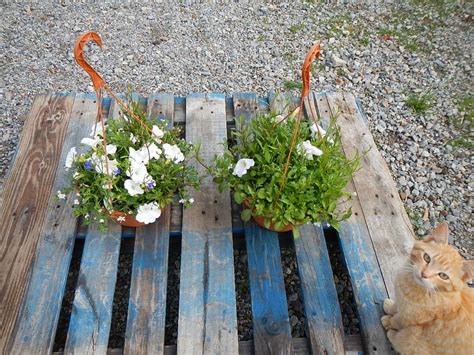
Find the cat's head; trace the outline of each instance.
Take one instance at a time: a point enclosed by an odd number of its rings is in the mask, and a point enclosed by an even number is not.
[[[416,241],[410,255],[410,263],[412,267],[414,277],[416,281],[430,291],[438,290],[439,291],[450,292],[458,290],[465,286],[466,282],[474,277],[474,260],[466,260],[460,255],[456,249],[448,245],[448,225],[444,223],[437,226],[428,237],[421,241]]]

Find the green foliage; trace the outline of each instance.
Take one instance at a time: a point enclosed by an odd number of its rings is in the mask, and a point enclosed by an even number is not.
[[[409,95],[409,96],[405,102],[406,106],[412,110],[413,112],[417,114],[421,114],[425,113],[428,109],[432,107],[432,103],[433,99],[432,95],[429,94],[421,95],[420,96],[413,93]]]
[[[300,30],[304,29],[305,27],[305,25],[303,24],[296,24],[291,26],[290,25],[289,31],[290,29],[290,32],[294,34]]]
[[[284,85],[285,89],[290,90],[297,90],[301,91],[303,86],[301,82],[297,82],[289,80],[285,80],[287,81],[284,81]]]
[[[457,100],[457,107],[460,115],[457,120],[454,121],[454,126],[461,132],[457,136],[448,142],[451,146],[457,147],[461,147],[466,148],[470,150],[474,150],[474,96],[469,95]]]
[[[139,206],[148,203],[156,202],[161,208],[171,203],[175,197],[181,200],[185,200],[185,206],[190,205],[188,187],[198,188],[201,183],[195,168],[189,166],[185,163],[186,159],[197,156],[199,147],[193,146],[180,138],[181,133],[179,128],[166,129],[166,122],[156,122],[156,118],[148,118],[137,102],[131,102],[129,106],[132,112],[150,129],[155,125],[165,133],[161,140],[152,135],[149,131],[127,113],[124,110],[118,119],[108,119],[106,127],[106,138],[107,144],[116,146],[116,152],[108,155],[108,166],[112,160],[117,163],[115,173],[107,169],[106,163],[102,163],[102,171],[96,169],[97,161],[105,162],[105,154],[102,142],[95,147],[79,148],[86,153],[76,155],[70,172],[72,187],[69,191],[74,190],[77,194],[77,203],[73,206],[75,217],[83,216],[87,224],[94,220],[103,221],[100,225],[102,229],[106,228],[109,218],[107,211],[117,211],[135,215]],[[125,180],[130,179],[129,174],[131,165],[130,148],[137,150],[143,147],[149,147],[153,142],[161,151],[159,158],[151,159],[146,164],[148,176],[154,180],[154,186],[148,186],[145,182],[140,185],[144,193],[131,196],[124,186]],[[164,143],[177,146],[184,155],[185,161],[176,162],[165,157],[163,147]],[[96,131],[102,138],[102,132],[100,128]]]
[[[340,221],[348,218],[351,214],[350,209],[343,209],[339,206],[340,202],[350,198],[350,193],[343,191],[359,165],[359,155],[351,159],[346,158],[342,150],[340,131],[336,124],[336,118],[331,119],[326,135],[312,134],[310,127],[312,123],[305,120],[300,122],[294,148],[291,157],[285,185],[278,200],[276,201],[297,118],[294,115],[275,127],[276,122],[281,119],[274,111],[268,114],[260,114],[248,123],[242,118],[236,119],[236,128],[232,132],[232,138],[238,143],[232,146],[224,142],[225,149],[223,155],[215,157],[214,164],[211,170],[215,176],[214,181],[218,183],[221,191],[227,188],[232,189],[235,202],[247,205],[242,214],[242,220],[249,220],[251,216],[264,216],[266,225],[274,224],[277,230],[289,224],[297,225],[303,223],[325,221],[337,229]],[[244,158],[253,159],[255,163],[241,178],[234,174],[234,169],[238,161]],[[307,140],[323,154],[309,159],[300,145]]]

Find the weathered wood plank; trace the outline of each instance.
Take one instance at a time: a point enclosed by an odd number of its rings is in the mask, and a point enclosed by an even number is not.
[[[313,354],[340,354],[344,352],[343,338],[344,334],[340,307],[335,286],[330,262],[322,227],[317,227],[311,224],[307,224],[299,227],[300,237],[294,241],[299,273],[300,277],[305,311],[308,328],[308,336]]]
[[[386,290],[377,260],[377,256],[374,250],[359,198],[360,195],[356,189],[353,181],[348,182],[347,191],[356,192],[358,196],[353,196],[352,200],[344,204],[343,207],[351,207],[353,214],[347,221],[342,222],[340,227],[339,238],[346,265],[350,276],[361,327],[362,336],[366,351],[370,354],[380,353],[387,354],[391,352],[391,347],[380,322],[383,311],[382,307],[383,301],[387,296]],[[316,94],[315,99],[317,103],[318,112],[323,121],[327,121],[331,115],[335,115],[337,107],[330,105],[325,94]],[[344,150],[346,155],[351,155]]]
[[[245,223],[245,234],[247,251],[251,297],[255,354],[294,354],[294,349],[292,343],[291,333],[281,261],[278,234],[261,228],[253,222]]]
[[[362,355],[362,351],[363,349],[360,337],[359,335],[350,335],[345,338],[344,342],[345,354],[348,355]],[[310,354],[310,346],[308,338],[295,338],[292,340],[295,351],[295,354],[302,354],[306,355]],[[239,341],[239,355],[255,355],[254,348],[254,342],[251,340],[247,341]],[[164,347],[164,355],[177,355],[177,349],[176,345],[169,345]],[[108,355],[118,355],[123,354],[122,349],[108,349],[107,352]],[[54,352],[53,355],[62,355],[64,352]]]
[[[354,184],[360,200],[364,217],[372,242],[374,246],[388,293],[392,297],[394,297],[394,278],[393,265],[400,265],[404,263],[414,241],[414,235],[411,223],[406,213],[387,165],[377,148],[372,136],[364,120],[353,95],[330,93],[327,97],[331,111],[340,110],[340,122],[343,147],[346,154],[352,156],[355,152],[370,148],[361,162],[361,168],[354,177]]]
[[[166,304],[168,259],[170,210],[169,205],[157,222],[137,229],[136,234],[130,294],[124,352],[128,354],[162,354],[164,350],[165,320]]]
[[[195,204],[183,212],[183,222],[178,333],[178,353],[183,354],[200,354],[205,353],[238,354],[238,347],[232,237],[230,207],[230,197],[228,193],[221,194],[210,177],[206,177],[199,192],[194,193]],[[194,94],[186,98],[186,139],[193,143],[202,142],[201,154],[207,162],[216,154],[220,154],[223,149],[221,144],[226,136],[226,117],[225,96],[218,94]],[[194,163],[200,173],[204,173],[203,168]]]
[[[0,229],[0,315],[0,353],[7,353],[13,340],[12,335],[28,284],[31,267],[44,219],[60,156],[62,151],[62,147],[74,101],[74,96],[55,97],[47,96],[37,96],[24,127],[18,150],[18,154],[4,187],[2,207],[0,213],[1,222]]]
[[[118,260],[120,248],[121,226],[115,223],[110,223],[108,231],[103,233],[98,231],[97,224],[90,224],[84,247],[69,327],[65,348],[65,353],[94,354],[106,354],[111,321],[113,298],[117,273]]]
[[[117,271],[122,227],[116,223],[110,222],[107,232],[99,232],[97,223],[90,225],[86,238],[73,305],[65,349],[65,353],[83,353],[92,354],[103,353],[107,350],[108,340],[110,330],[113,300]],[[109,119],[118,119],[119,109],[117,102],[113,99],[109,112]],[[134,97],[135,101],[141,98]]]
[[[25,354],[51,354],[65,286],[74,243],[76,219],[73,215],[71,210],[73,202],[76,197],[74,192],[67,197],[65,202],[55,200],[54,195],[50,197],[44,224],[40,234],[38,247],[32,269],[32,274],[25,300],[15,333],[15,338],[12,349],[12,353]],[[77,95],[73,106],[70,120],[59,163],[52,191],[60,190],[69,185],[68,173],[63,168],[69,150],[73,147],[77,147],[77,152],[81,154],[80,140],[88,134],[95,121],[97,106],[94,102],[95,98],[90,95]]]
[[[165,322],[169,239],[170,223],[170,206],[168,206],[158,221],[152,224],[136,229],[136,233],[132,272],[130,295],[125,342],[125,354],[162,354],[164,350]],[[174,110],[174,96],[167,94],[159,94],[148,97],[148,116],[169,122],[169,127],[173,126]]]
[[[254,341],[255,354],[269,354],[273,353],[286,354],[294,352],[291,340],[291,334],[281,262],[278,234],[261,229],[254,222],[245,223],[245,235],[247,250],[251,294]],[[254,93],[237,93],[233,95],[234,112],[236,117],[243,116],[246,121],[253,119],[258,108],[257,98]],[[276,99],[271,99],[271,108],[276,109]]]

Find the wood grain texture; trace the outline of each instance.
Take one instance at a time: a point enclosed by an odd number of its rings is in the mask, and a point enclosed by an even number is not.
[[[360,195],[356,188],[353,179],[348,184],[346,190],[358,194],[350,201],[342,204],[342,208],[351,207],[353,214],[349,219],[341,223],[340,227],[339,238],[343,256],[351,279],[365,349],[368,354],[374,354],[378,353],[387,354],[391,353],[391,347],[381,324],[380,319],[383,314],[383,300],[387,297],[387,293],[370,235],[366,223],[361,203],[359,199]],[[339,107],[331,106],[325,94],[316,94],[315,98],[319,115],[323,121],[328,121],[331,115],[335,115]],[[341,117],[338,121],[341,126],[345,123]],[[343,143],[346,138],[342,132]],[[345,155],[352,156],[347,153],[344,148]]]
[[[130,294],[124,352],[128,354],[163,354],[164,350],[165,322],[167,286],[168,257],[171,207],[167,206],[159,220],[152,224],[136,229],[135,246],[133,260]],[[174,110],[174,96],[167,94],[159,94],[148,97],[148,116],[160,120],[167,120],[169,128],[173,126]]]
[[[260,227],[252,221],[245,224],[245,233],[247,252],[252,308],[252,317],[255,354],[293,354],[294,350],[292,342],[284,280],[282,269],[278,234],[264,229]]]
[[[7,352],[13,340],[12,334],[28,284],[31,267],[44,219],[56,172],[74,101],[74,97],[70,96],[61,97],[37,96],[35,100],[23,130],[17,157],[5,186],[3,194],[3,201],[0,213],[1,222],[0,229],[0,315],[0,353]]]
[[[311,224],[306,224],[299,227],[300,237],[294,241],[299,274],[300,278],[305,312],[308,329],[308,336],[313,354],[342,354],[344,351],[344,345],[343,341],[344,333],[340,308],[333,277],[333,274],[322,227],[317,227]]]
[[[233,257],[230,205],[230,197],[228,193],[220,193],[210,177],[205,177],[200,191],[194,193],[195,201],[192,207],[184,210],[183,221],[178,333],[178,353],[183,354],[195,354],[210,353],[227,355],[238,353],[237,325]],[[186,97],[186,139],[193,143],[202,142],[201,154],[207,162],[216,154],[222,153],[223,148],[221,144],[226,137],[226,117],[225,96],[218,94],[196,94]],[[203,168],[196,165],[200,173],[204,173]]]
[[[74,299],[65,348],[65,354],[106,354],[111,321],[113,298],[116,279],[121,236],[121,226],[110,222],[108,232],[99,232],[96,224],[91,224],[85,242]]]
[[[10,353],[23,354],[51,354],[65,286],[74,243],[76,220],[72,213],[73,200],[77,198],[74,193],[70,193],[65,201],[57,201],[53,194],[50,198],[46,211],[45,222],[40,232],[38,247],[33,265],[31,278],[23,307],[15,333],[15,339]],[[77,147],[77,152],[81,153],[80,141],[84,137],[88,136],[91,128],[95,121],[97,106],[92,95],[77,95],[72,110],[71,118],[69,124],[52,190],[55,192],[69,185],[68,172],[63,168],[69,150],[73,147]]]
[[[250,286],[252,306],[252,316],[254,335],[254,349],[256,354],[292,354],[294,350],[291,339],[291,334],[281,262],[278,234],[260,228],[253,222],[245,223],[245,237],[247,249]],[[252,120],[258,107],[256,94],[251,93],[235,93],[233,103],[236,117],[243,116],[246,121]],[[270,102],[271,108],[278,109],[276,101],[274,97]]]
[[[353,95],[333,93],[326,95],[331,111],[340,110],[340,123],[343,147],[346,154],[352,156],[358,150],[370,149],[361,161],[361,168],[355,175],[353,180],[362,208],[364,219],[370,234],[387,290],[390,297],[394,297],[394,266],[402,265],[406,260],[414,241],[414,233],[409,219],[400,198],[388,166],[378,150],[360,111]]]

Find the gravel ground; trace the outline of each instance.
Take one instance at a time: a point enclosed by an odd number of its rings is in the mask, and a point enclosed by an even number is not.
[[[472,9],[462,8],[452,3],[441,5],[442,1],[409,1],[402,5],[350,5],[299,3],[292,2],[273,4],[254,3],[200,4],[150,4],[114,5],[78,4],[63,6],[45,3],[25,4],[1,4],[0,47],[0,187],[10,166],[23,124],[35,94],[63,91],[93,91],[88,78],[74,62],[72,52],[74,41],[79,34],[93,29],[102,36],[104,46],[102,51],[94,46],[87,51],[89,59],[117,92],[126,91],[129,84],[142,94],[161,91],[183,96],[192,92],[219,92],[254,91],[263,96],[270,90],[292,90],[300,81],[299,70],[306,51],[315,41],[322,44],[321,62],[314,66],[313,90],[343,90],[351,92],[361,99],[377,144],[392,171],[402,199],[418,234],[423,235],[439,221],[449,221],[454,243],[466,257],[474,254],[473,224],[474,186],[472,137],[464,137],[472,128],[474,107],[472,66],[474,55]],[[305,333],[300,313],[294,306],[293,332]],[[339,291],[349,290],[349,285],[341,277]],[[284,265],[291,265],[292,257],[282,252]],[[173,338],[174,328],[167,328],[167,341]],[[240,307],[248,313],[244,294]],[[346,328],[356,318],[350,315],[345,322]],[[244,336],[251,336],[244,324]],[[462,148],[461,143],[472,148]]]
[[[45,3],[26,4],[2,4],[0,71],[0,187],[10,165],[25,118],[35,95],[48,92],[93,90],[87,77],[74,62],[72,51],[75,38],[85,30],[96,30],[104,40],[103,51],[94,46],[88,52],[90,59],[117,92],[125,91],[130,84],[141,94],[162,91],[183,95],[193,92],[219,91],[229,94],[238,91],[254,91],[265,96],[269,90],[289,88],[299,80],[299,69],[307,49],[315,42],[322,43],[322,58],[314,73],[313,88],[317,90],[347,90],[361,98],[378,146],[390,167],[408,211],[420,236],[439,221],[447,220],[450,224],[455,244],[464,255],[473,254],[472,221],[473,191],[472,151],[450,145],[451,141],[473,126],[473,18],[468,9],[453,4],[439,5],[440,1],[411,2],[404,5],[341,5],[313,4],[309,1],[304,3],[254,4],[230,3],[223,5],[144,4],[120,5],[78,4],[63,6]],[[432,107],[415,114],[405,102],[412,95],[416,98],[424,97]]]

